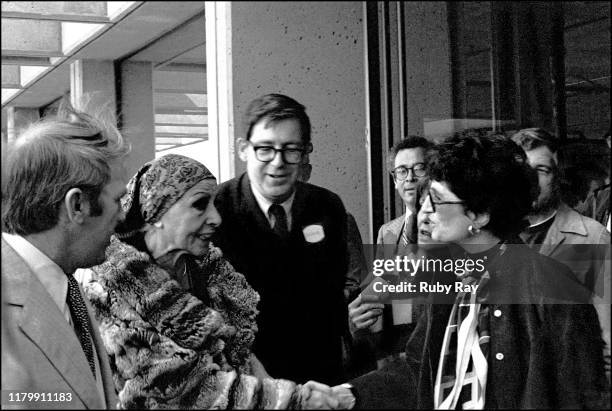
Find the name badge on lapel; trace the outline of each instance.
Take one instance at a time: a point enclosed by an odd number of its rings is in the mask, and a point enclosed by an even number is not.
[[[310,243],[316,243],[322,241],[325,237],[323,226],[319,224],[315,224],[304,227],[303,232],[306,241]]]

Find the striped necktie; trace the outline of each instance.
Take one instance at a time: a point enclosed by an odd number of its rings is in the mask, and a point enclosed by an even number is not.
[[[67,302],[70,312],[75,332],[79,340],[88,362],[95,380],[96,377],[93,348],[92,343],[91,332],[88,312],[84,301],[80,292],[78,284],[75,278],[71,275],[67,275],[68,279],[68,287]]]
[[[402,246],[406,246],[410,243],[408,229],[409,231],[409,220],[410,216],[408,216],[404,221],[403,229],[402,231],[401,238],[401,242]]]

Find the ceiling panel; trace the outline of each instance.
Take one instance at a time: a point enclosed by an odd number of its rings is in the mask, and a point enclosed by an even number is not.
[[[71,56],[62,57],[61,48],[61,25],[67,23],[53,20],[58,16],[72,15],[71,24],[80,21],[77,16],[82,16],[83,21],[88,21],[86,17],[93,19],[107,13],[106,2],[2,2],[2,63],[9,65],[50,66],[53,61],[56,65],[29,87],[7,103],[11,105],[25,107],[38,107],[46,105],[65,94],[70,89],[70,63],[78,59],[120,60],[143,50],[150,44],[174,31],[184,23],[194,19],[204,11],[204,2],[114,2],[127,4],[132,3],[117,19],[116,24],[112,22],[83,45],[77,45]],[[198,50],[193,50],[194,54],[189,61],[199,60]],[[200,43],[204,41],[205,30],[202,25]],[[14,18],[16,12],[29,18]],[[42,21],[32,18],[45,15]],[[193,43],[187,43],[188,49],[193,48]],[[16,85],[7,79],[7,84]],[[174,50],[178,55],[182,51]],[[33,70],[25,69],[28,73]]]

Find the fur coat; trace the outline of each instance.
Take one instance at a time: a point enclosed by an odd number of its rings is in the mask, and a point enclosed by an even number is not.
[[[209,255],[197,264],[203,273],[208,273],[208,291],[211,306],[206,306],[198,299],[182,289],[178,283],[147,254],[113,237],[107,252],[107,262],[93,268],[92,278],[83,287],[94,308],[106,350],[109,355],[119,399],[119,408],[269,408],[289,408],[300,402],[298,388],[294,383],[286,380],[259,379],[251,375],[251,349],[257,329],[256,319],[259,296],[250,286],[242,274],[235,272],[232,266],[223,258],[219,249],[211,246]]]

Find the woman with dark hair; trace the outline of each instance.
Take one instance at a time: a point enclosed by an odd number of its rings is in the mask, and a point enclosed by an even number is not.
[[[455,268],[461,260],[477,262],[470,270],[457,270],[457,293],[453,304],[431,304],[421,318],[406,347],[406,362],[389,365],[387,369],[371,373],[352,381],[357,408],[399,407],[444,409],[525,408],[608,408],[610,391],[604,374],[601,331],[594,308],[586,303],[590,297],[574,279],[567,267],[532,251],[517,237],[535,195],[535,177],[527,164],[525,155],[518,146],[504,137],[495,135],[488,137],[456,136],[434,147],[429,163],[430,186],[419,213],[421,224],[427,223],[427,233],[433,240],[456,245]],[[439,293],[431,292],[429,301],[439,300]]]

